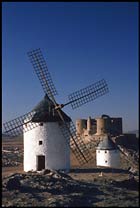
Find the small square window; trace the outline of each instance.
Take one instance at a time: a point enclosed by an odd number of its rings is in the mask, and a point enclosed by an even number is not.
[[[107,151],[105,149],[105,153],[107,153]]]
[[[39,145],[42,145],[42,141],[39,141]]]
[[[107,160],[104,162],[107,163]]]
[[[43,123],[38,124],[41,126],[43,126]]]

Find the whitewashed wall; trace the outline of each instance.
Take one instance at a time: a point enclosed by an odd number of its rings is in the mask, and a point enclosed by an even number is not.
[[[68,143],[62,134],[62,133],[57,122],[46,122],[48,123],[43,123],[43,126],[39,126],[31,130],[24,133],[24,171],[28,171],[32,170],[36,171],[37,166],[36,162],[36,156],[39,155],[44,155],[45,157],[45,168],[48,169],[55,169],[53,170],[64,169],[68,171],[69,171],[70,167],[70,150],[69,141]],[[39,141],[42,141],[42,145],[39,145]]]
[[[120,154],[119,150],[96,150],[96,165],[98,166],[102,166],[115,168],[119,168],[120,166]]]

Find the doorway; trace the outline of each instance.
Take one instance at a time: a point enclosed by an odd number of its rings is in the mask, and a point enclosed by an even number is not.
[[[39,171],[43,169],[45,169],[45,156],[43,155],[37,155],[37,171]]]

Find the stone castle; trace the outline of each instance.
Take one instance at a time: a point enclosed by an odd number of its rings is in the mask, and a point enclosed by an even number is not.
[[[92,119],[90,116],[88,119],[77,119],[76,122],[76,132],[77,136],[81,137],[86,142],[99,142],[105,135],[109,135],[113,138],[117,139],[118,143],[119,144],[120,144],[125,141],[126,141],[126,143],[133,145],[133,144],[136,139],[136,134],[123,133],[123,127],[122,118],[120,117],[111,117],[107,115],[103,115],[100,117]]]
[[[122,118],[118,117],[120,118],[109,117],[108,115],[102,115],[101,117],[93,119],[90,117],[87,119],[77,119],[76,122],[76,126],[77,136],[80,136],[85,138],[85,139],[89,137],[94,137],[95,139],[102,135],[106,134],[110,134],[112,136],[117,136],[122,134]]]

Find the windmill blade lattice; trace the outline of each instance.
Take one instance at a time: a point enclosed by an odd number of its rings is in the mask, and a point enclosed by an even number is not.
[[[52,95],[57,95],[57,92],[52,80],[51,76],[48,70],[48,68],[46,64],[45,60],[40,49],[36,49],[36,50],[31,51],[27,53],[31,62],[36,73],[38,77],[43,88],[45,94],[46,94],[51,98]]]
[[[105,80],[103,79],[87,87],[70,94],[68,97],[69,98],[69,102],[65,105],[71,104],[72,108],[74,109],[79,107],[80,106],[81,106],[86,103],[92,101],[97,98],[107,93],[108,92],[109,92],[107,84]]]
[[[32,111],[22,116],[16,118],[3,124],[4,128],[4,134],[11,136],[17,136],[23,133],[24,132],[26,132],[38,126],[39,124],[40,123],[35,123],[31,122],[32,118],[35,113],[36,112]]]
[[[70,125],[70,127],[67,123],[63,123],[63,126],[60,122],[60,128],[61,130],[63,135],[68,142],[69,142],[69,137],[70,139],[70,146],[73,153],[76,157],[76,158],[81,165],[83,165],[93,160],[93,158],[91,154],[87,148],[83,140],[82,139],[82,138],[76,136],[76,129],[74,124],[71,120]]]

